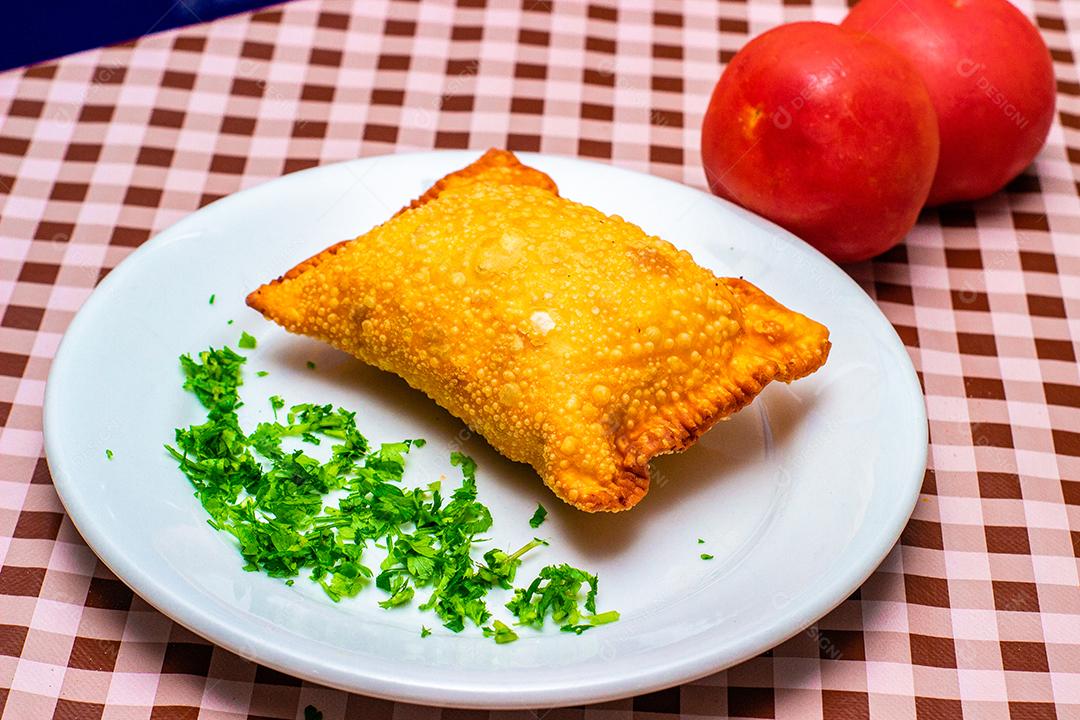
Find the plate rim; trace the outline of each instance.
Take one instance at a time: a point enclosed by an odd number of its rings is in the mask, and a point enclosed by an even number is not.
[[[342,672],[340,668],[297,666],[296,657],[269,638],[228,625],[220,616],[207,612],[183,596],[153,582],[93,520],[66,492],[77,481],[68,471],[56,431],[50,431],[52,420],[59,412],[53,378],[62,374],[73,344],[68,341],[112,287],[139,265],[136,260],[170,239],[165,236],[194,215],[235,202],[238,198],[289,177],[292,183],[308,174],[327,172],[328,168],[374,162],[390,157],[406,157],[421,164],[428,158],[460,157],[465,161],[478,155],[480,150],[436,150],[367,156],[323,165],[268,180],[231,194],[193,212],[160,231],[128,255],[93,290],[68,325],[51,363],[45,387],[42,421],[45,454],[55,488],[67,514],[84,541],[107,568],[151,606],[190,631],[246,659],[310,681],[347,691],[394,701],[458,708],[502,710],[567,706],[608,701],[691,682],[740,663],[800,633],[840,604],[869,578],[895,546],[918,501],[929,448],[925,399],[911,358],[890,321],[872,299],[842,268],[788,231],[736,205],[679,182],[606,163],[569,156],[541,153],[516,153],[524,162],[545,158],[634,175],[696,193],[722,205],[725,211],[752,223],[827,270],[839,282],[857,290],[858,303],[886,329],[891,352],[901,358],[914,422],[918,421],[914,439],[921,449],[912,460],[905,502],[861,552],[858,563],[849,563],[817,591],[790,611],[775,614],[770,623],[724,647],[724,658],[717,652],[702,651],[656,669],[645,666],[635,674],[576,683],[509,688],[475,682],[453,685],[437,682],[418,683],[372,672]]]

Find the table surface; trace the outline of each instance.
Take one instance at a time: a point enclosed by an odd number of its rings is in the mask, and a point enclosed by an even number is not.
[[[421,149],[506,147],[593,158],[702,187],[697,134],[708,96],[724,62],[750,37],[784,20],[838,20],[846,10],[841,0],[623,3],[526,0],[520,2],[327,2],[298,2],[0,74],[0,702],[4,720],[47,718],[296,718],[311,703],[329,719],[489,715],[394,704],[326,689],[247,662],[179,628],[131,593],[95,559],[64,514],[42,455],[41,410],[46,374],[65,327],[101,277],[153,234],[219,197],[302,168],[362,156]],[[932,443],[922,496],[900,543],[863,587],[815,627],[752,661],[678,688],[592,707],[535,712],[537,717],[615,717],[631,713],[768,718],[962,718],[1080,718],[1080,376],[1076,361],[1080,329],[1080,80],[1074,57],[1080,43],[1080,4],[1040,0],[1022,6],[1037,22],[1053,53],[1059,88],[1057,121],[1035,165],[1003,192],[981,202],[926,212],[903,246],[848,270],[877,301],[903,339],[925,387]]]

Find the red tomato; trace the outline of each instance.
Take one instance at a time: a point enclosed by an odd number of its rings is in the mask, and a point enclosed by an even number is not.
[[[873,35],[896,49],[916,67],[928,87],[938,117],[941,146],[938,170],[927,202],[931,205],[983,197],[1000,189],[1030,164],[1045,141],[1054,115],[1055,81],[1050,54],[1037,29],[1008,0],[861,0],[841,24],[847,30]]]
[[[713,192],[766,217],[798,235],[838,262],[863,261],[899,243],[915,222],[929,190],[938,158],[937,124],[927,90],[913,67],[885,44],[826,23],[802,22],[780,26],[750,41],[729,63],[715,89],[703,123],[702,150],[707,179]]]

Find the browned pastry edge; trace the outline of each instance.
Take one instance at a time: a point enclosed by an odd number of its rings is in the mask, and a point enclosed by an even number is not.
[[[558,195],[558,189],[553,180],[543,172],[522,164],[512,152],[492,147],[471,164],[440,179],[419,197],[397,212],[393,217],[421,206],[435,199],[446,190],[479,181],[487,181],[484,175],[498,175],[491,180],[507,184],[514,184],[536,186]],[[263,291],[267,288],[295,278],[314,268],[355,240],[351,239],[338,242],[299,263],[281,276],[259,287],[247,296],[245,304],[265,315],[266,307],[263,301]]]
[[[820,330],[820,341],[806,346],[793,356],[781,359],[760,355],[761,363],[750,376],[739,384],[726,377],[717,386],[701,388],[685,403],[671,406],[679,411],[676,417],[659,416],[632,434],[615,435],[615,445],[620,457],[615,486],[630,492],[617,498],[619,506],[613,507],[602,498],[587,499],[574,505],[587,512],[629,510],[646,495],[650,484],[649,466],[652,459],[660,455],[680,452],[688,448],[717,423],[749,405],[761,392],[768,383],[774,380],[789,383],[813,373],[825,363],[831,348],[827,329],[816,323],[811,323]],[[798,316],[751,283],[739,278],[720,278],[740,303],[744,321],[745,343],[754,345],[755,327],[765,325],[772,333],[785,334],[785,328],[776,324],[772,318]]]

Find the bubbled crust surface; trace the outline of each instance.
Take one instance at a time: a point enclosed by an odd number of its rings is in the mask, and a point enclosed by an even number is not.
[[[619,511],[634,506],[648,491],[648,463],[653,456],[686,448],[714,423],[746,405],[773,379],[791,381],[817,370],[829,354],[828,332],[823,326],[786,309],[746,281],[718,278],[694,262],[689,254],[617,217],[563,199],[541,185],[469,182],[448,188],[353,242],[337,246],[249,296],[249,304],[288,330],[319,338],[369,363],[399,375],[485,436],[496,449],[511,459],[529,463],[560,498],[585,511]]]

